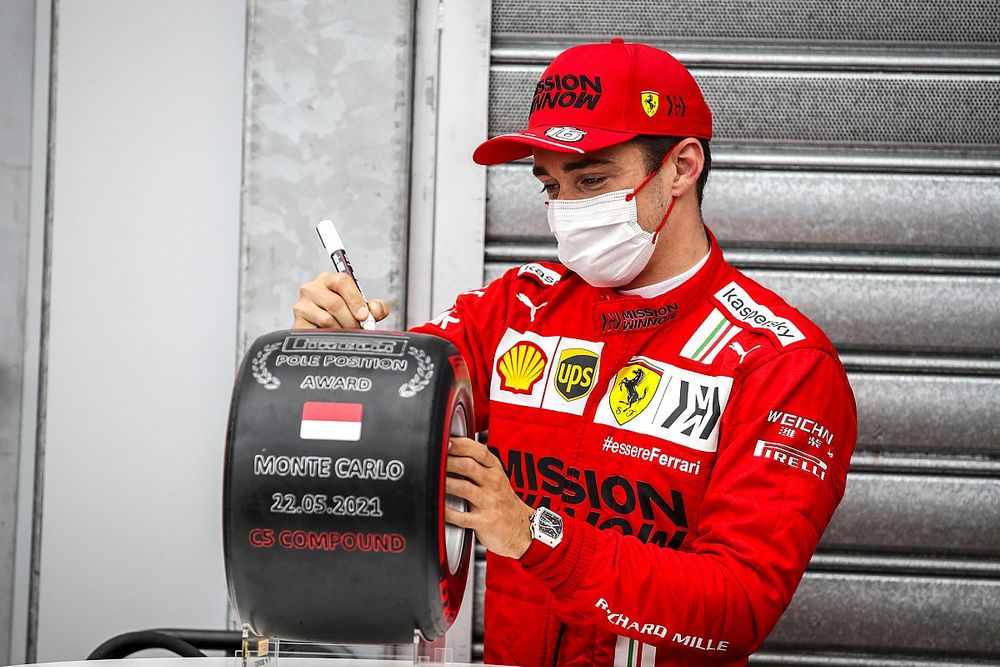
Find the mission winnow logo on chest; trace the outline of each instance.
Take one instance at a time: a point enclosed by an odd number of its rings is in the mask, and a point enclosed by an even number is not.
[[[600,320],[599,324],[601,332],[607,334],[613,334],[661,326],[668,323],[676,317],[678,310],[678,303],[672,303],[654,308],[647,307],[600,312]]]

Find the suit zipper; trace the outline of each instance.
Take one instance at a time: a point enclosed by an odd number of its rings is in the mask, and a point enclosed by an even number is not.
[[[552,667],[557,667],[559,654],[561,645],[561,642],[566,625],[561,623],[560,625],[555,644],[553,658],[552,663]]]

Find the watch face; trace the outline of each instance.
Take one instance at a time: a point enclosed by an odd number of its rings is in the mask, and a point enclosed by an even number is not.
[[[563,526],[563,522],[562,517],[558,514],[547,510],[541,509],[539,515],[538,522],[538,526],[541,533],[553,539],[561,537]]]
[[[545,508],[538,508],[532,517],[532,537],[553,548],[561,542],[563,531],[563,520],[560,515]]]

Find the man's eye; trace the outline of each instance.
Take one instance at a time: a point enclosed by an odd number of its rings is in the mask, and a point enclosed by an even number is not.
[[[540,193],[545,193],[550,195],[558,190],[558,183],[544,183],[541,188]]]
[[[597,187],[601,185],[606,181],[606,177],[590,177],[582,180],[581,184],[586,187]]]

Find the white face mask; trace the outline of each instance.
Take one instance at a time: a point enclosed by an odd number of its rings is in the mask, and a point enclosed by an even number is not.
[[[595,287],[620,287],[628,284],[638,276],[647,265],[653,253],[658,235],[665,224],[676,202],[676,197],[672,198],[666,212],[654,232],[645,231],[638,222],[635,196],[658,174],[660,169],[673,153],[672,147],[654,170],[636,188],[614,191],[590,198],[571,200],[550,200],[546,202],[548,223],[558,242],[558,256],[561,262]]]
[[[559,261],[595,287],[616,287],[628,284],[646,267],[655,247],[655,235],[642,229],[638,222],[634,189],[611,192],[587,199],[565,200],[554,199],[547,202],[547,216],[550,229],[557,239]]]

